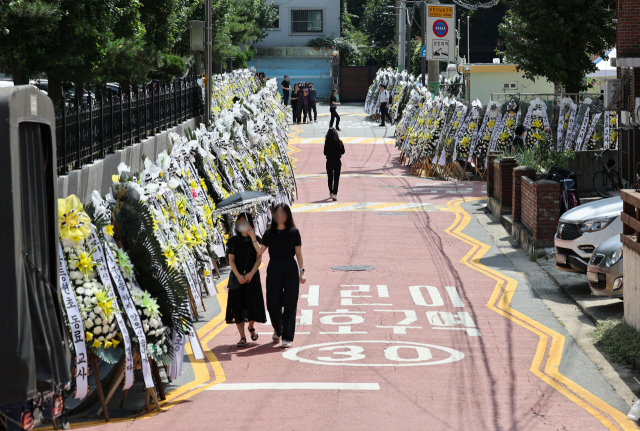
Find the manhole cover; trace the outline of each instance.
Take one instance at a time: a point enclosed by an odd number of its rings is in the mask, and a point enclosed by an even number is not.
[[[376,215],[387,216],[404,216],[407,214],[403,212],[382,212],[380,213],[376,213]]]
[[[364,271],[371,270],[376,268],[375,266],[365,265],[348,265],[344,266],[336,266],[331,268],[335,270],[348,271]]]

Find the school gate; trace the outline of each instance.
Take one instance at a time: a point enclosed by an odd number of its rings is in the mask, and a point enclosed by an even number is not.
[[[373,82],[377,72],[380,68],[380,66],[340,66],[340,98],[341,102],[365,102],[369,87]]]

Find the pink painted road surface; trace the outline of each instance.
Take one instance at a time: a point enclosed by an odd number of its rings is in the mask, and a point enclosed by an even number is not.
[[[400,165],[394,145],[368,144],[347,145],[337,202],[329,201],[324,170],[322,144],[293,144],[299,194],[293,217],[301,232],[308,282],[302,286],[298,310],[300,321],[292,350],[271,343],[271,327],[257,324],[261,339],[245,348],[234,347],[239,338],[235,327],[226,327],[208,341],[209,360],[224,371],[183,401],[148,419],[100,425],[98,429],[223,430],[569,430],[626,429],[630,423],[623,420],[623,415],[558,372],[564,337],[533,320],[510,309],[509,304],[515,285],[498,271],[487,269],[477,260],[485,250],[482,243],[467,232],[472,221],[462,207],[447,203],[484,197],[485,182],[451,182],[412,177],[408,168]],[[348,273],[331,269],[340,265],[371,265],[376,269]]]

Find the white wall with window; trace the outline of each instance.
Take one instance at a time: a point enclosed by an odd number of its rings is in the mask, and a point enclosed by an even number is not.
[[[273,0],[273,6],[278,9],[279,18],[274,23],[272,28],[267,30],[267,37],[255,46],[260,48],[277,47],[301,47],[310,39],[323,36],[330,37],[340,35],[340,0]]]

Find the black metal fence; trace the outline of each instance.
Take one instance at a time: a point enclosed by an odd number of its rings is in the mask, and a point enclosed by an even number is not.
[[[110,89],[98,89],[85,97],[77,96],[71,104],[65,102],[65,107],[56,110],[56,139],[58,175],[64,175],[71,169],[76,169],[95,160],[147,138],[187,120],[203,114],[204,110],[200,88],[197,84],[197,76],[189,76],[184,78],[179,78],[168,84],[149,84],[141,86],[131,86],[129,91],[121,91]]]

